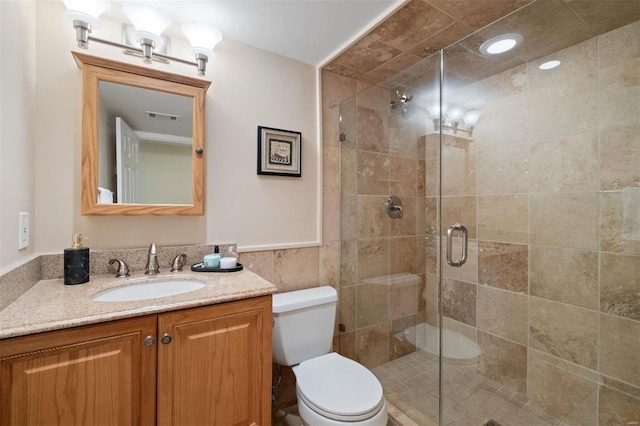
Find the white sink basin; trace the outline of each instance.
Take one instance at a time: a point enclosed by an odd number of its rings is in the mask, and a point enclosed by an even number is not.
[[[182,294],[200,289],[204,287],[204,283],[194,280],[167,280],[163,281],[155,281],[129,285],[100,292],[91,297],[94,301],[105,302],[118,302],[135,301],[159,298]]]

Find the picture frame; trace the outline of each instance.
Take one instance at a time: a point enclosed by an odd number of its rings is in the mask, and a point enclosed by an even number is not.
[[[262,175],[271,175],[293,177],[301,177],[301,141],[302,137],[301,132],[280,129],[262,126],[258,126],[258,144],[257,167],[257,174]]]

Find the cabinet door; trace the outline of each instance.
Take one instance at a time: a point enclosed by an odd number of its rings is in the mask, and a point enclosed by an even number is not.
[[[10,339],[0,341],[0,373],[1,425],[122,425],[155,424],[155,366],[157,344],[145,348],[143,342],[146,337],[156,335],[156,315]]]
[[[172,339],[168,344],[159,343],[158,350],[158,423],[162,425],[270,425],[271,395],[271,296],[256,298],[193,309],[162,314],[158,318],[159,339],[166,333]]]

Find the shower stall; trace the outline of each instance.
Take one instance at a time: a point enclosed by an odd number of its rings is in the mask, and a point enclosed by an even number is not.
[[[324,70],[342,75],[325,77],[325,92],[339,93],[340,202],[341,206],[339,351],[371,369],[380,380],[397,424],[439,425],[638,425],[640,421],[640,1],[536,0],[436,51],[412,49],[410,58],[366,72],[357,72],[357,62],[350,69],[345,54]],[[492,55],[488,42],[512,39],[513,49]],[[418,14],[414,0],[394,14]],[[400,31],[392,15],[389,27]],[[428,7],[442,3],[425,0]]]

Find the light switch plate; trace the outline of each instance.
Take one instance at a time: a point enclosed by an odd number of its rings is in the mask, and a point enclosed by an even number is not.
[[[19,212],[19,237],[18,246],[19,250],[26,248],[29,244],[29,233],[30,235],[29,228],[30,228],[29,223],[29,213],[25,212]]]

